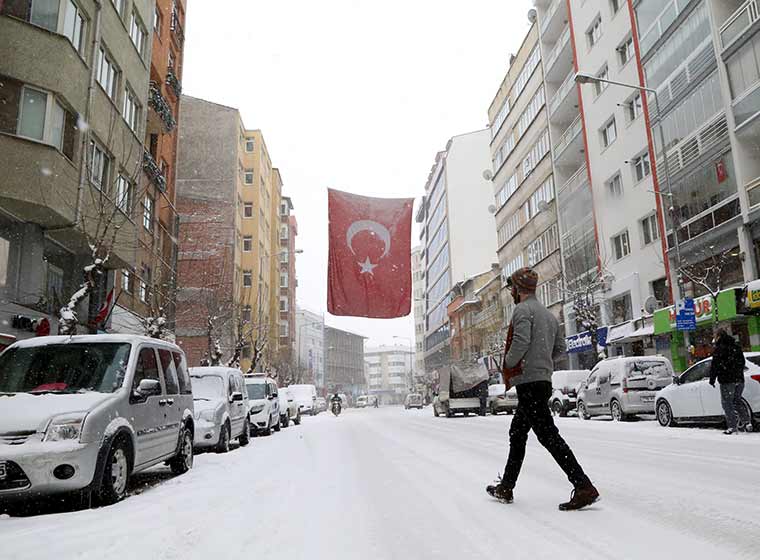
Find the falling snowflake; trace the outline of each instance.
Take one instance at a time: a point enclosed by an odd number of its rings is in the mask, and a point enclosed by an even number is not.
[[[81,116],[83,115],[78,115],[76,126],[78,130],[82,132],[86,132],[89,128],[89,123]]]
[[[50,168],[46,167],[42,167],[40,170],[40,173],[44,176],[48,177],[52,175],[52,171]]]

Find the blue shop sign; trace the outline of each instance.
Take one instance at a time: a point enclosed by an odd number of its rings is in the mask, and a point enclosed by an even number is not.
[[[580,353],[590,351],[592,351],[592,345],[591,334],[589,331],[566,337],[567,353]],[[597,343],[599,347],[606,347],[608,330],[607,326],[597,328]]]

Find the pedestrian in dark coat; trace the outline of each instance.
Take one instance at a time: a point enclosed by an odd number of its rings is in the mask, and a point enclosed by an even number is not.
[[[751,422],[748,412],[742,401],[742,395],[744,388],[744,375],[745,359],[741,347],[737,341],[723,329],[717,329],[714,339],[715,348],[712,356],[710,372],[710,385],[715,387],[716,378],[720,385],[722,407],[726,418],[727,428],[724,433],[728,435],[734,434],[737,430],[744,431]]]
[[[518,405],[509,430],[509,456],[503,475],[498,484],[486,487],[487,493],[503,502],[512,503],[513,491],[525,456],[527,439],[531,430],[563,470],[574,488],[570,501],[559,505],[560,510],[575,510],[590,505],[599,499],[599,493],[583,470],[555,425],[549,406],[549,399],[552,393],[553,360],[565,352],[565,344],[558,320],[536,297],[535,293],[539,277],[531,268],[521,268],[512,275],[507,284],[511,289],[512,296],[516,304],[509,329],[502,366],[505,382],[516,386]]]

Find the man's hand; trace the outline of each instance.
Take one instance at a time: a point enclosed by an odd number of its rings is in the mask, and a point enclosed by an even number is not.
[[[716,381],[712,380],[708,383],[713,387],[715,387],[715,382]]]

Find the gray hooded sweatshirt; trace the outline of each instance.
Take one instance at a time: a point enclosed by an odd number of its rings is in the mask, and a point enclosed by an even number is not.
[[[512,318],[513,328],[513,338],[511,346],[505,360],[505,367],[512,368],[522,361],[522,374],[511,379],[511,384],[515,386],[538,381],[546,381],[551,382],[555,359],[561,356],[566,350],[565,342],[557,319],[550,311],[533,296],[529,296],[515,307]]]

